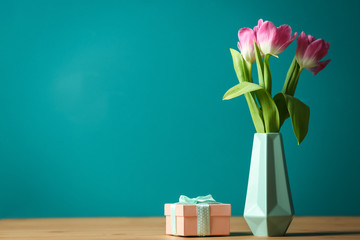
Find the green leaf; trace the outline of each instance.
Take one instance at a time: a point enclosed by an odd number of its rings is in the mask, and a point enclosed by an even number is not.
[[[245,93],[244,95],[247,101],[251,116],[257,133],[265,133],[264,120],[263,122],[262,112],[259,108],[252,93]]]
[[[263,72],[264,66],[261,55],[260,51],[255,41],[254,42],[254,48],[256,60],[257,67],[259,80],[259,85],[263,87],[265,87],[264,80],[264,76]]]
[[[270,94],[262,87],[256,84],[247,82],[242,82],[228,90],[225,94],[223,98],[225,100],[231,99],[242,95],[248,93],[255,92],[261,106],[265,128],[265,132],[278,132],[280,128],[280,119],[278,110],[276,105]]]
[[[252,64],[245,61],[242,56],[239,52],[233,49],[230,49],[231,54],[233,59],[234,68],[238,79],[240,83],[243,82],[252,82],[251,74],[251,70]],[[262,113],[257,103],[256,102],[254,95],[251,93],[244,93],[245,96],[255,128],[258,133],[262,133],[265,132],[264,123],[262,117]]]
[[[278,110],[276,105],[273,99],[269,93],[269,92],[263,88],[260,90],[256,91],[256,95],[259,101],[263,115],[264,122],[266,131],[268,133],[275,132],[279,132],[280,128],[280,119]]]
[[[279,110],[280,114],[281,124],[290,116],[294,132],[299,144],[303,141],[307,134],[308,130],[309,121],[310,115],[310,108],[305,104],[298,99],[292,96],[282,93],[278,93],[274,98]]]
[[[239,81],[240,82],[248,82],[249,80],[249,75],[247,69],[247,65],[244,64],[245,61],[240,53],[240,52],[237,51],[233,49],[230,49],[231,54],[233,59],[233,63],[236,74]]]
[[[248,78],[248,82],[252,82],[251,83],[253,82],[252,75],[252,67],[253,63],[249,62],[248,62],[245,60],[243,60],[245,68],[246,69],[247,69]]]
[[[243,94],[253,92],[264,88],[256,84],[247,82],[241,82],[228,90],[225,94],[223,98],[223,100],[227,100],[243,95]]]
[[[279,56],[271,53],[266,54],[274,57],[279,58]]]
[[[282,93],[279,93],[274,96],[274,100],[277,106],[279,112],[280,122],[280,129],[286,119],[290,117],[287,107],[287,102],[286,104],[285,98]]]

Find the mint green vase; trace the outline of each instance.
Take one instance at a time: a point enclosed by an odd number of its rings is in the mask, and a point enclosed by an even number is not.
[[[280,133],[255,133],[254,138],[248,186],[244,213],[244,217],[254,236],[284,236],[294,216],[294,212],[289,183],[283,145],[282,137]]]

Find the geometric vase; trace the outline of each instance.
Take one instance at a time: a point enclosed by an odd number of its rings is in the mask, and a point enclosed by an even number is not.
[[[282,137],[280,133],[255,133],[251,161],[246,200],[244,213],[244,217],[254,236],[284,236],[294,216],[294,212],[289,183],[283,145]]]

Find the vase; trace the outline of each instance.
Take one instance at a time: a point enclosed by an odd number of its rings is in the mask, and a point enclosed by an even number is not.
[[[284,236],[294,216],[294,212],[288,177],[283,145],[282,137],[280,133],[256,133],[254,137],[249,177],[246,199],[244,214],[245,219],[252,232],[256,236]]]

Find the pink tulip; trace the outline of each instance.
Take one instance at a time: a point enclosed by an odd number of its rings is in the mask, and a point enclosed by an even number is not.
[[[243,28],[239,30],[238,35],[239,40],[238,45],[238,47],[242,55],[246,61],[252,63],[256,61],[255,57],[254,48],[254,43],[252,42],[256,41],[256,36],[255,31],[249,28]]]
[[[268,54],[275,55],[279,54],[287,48],[292,41],[296,38],[297,34],[296,31],[291,38],[292,32],[290,25],[281,25],[280,27],[276,27],[272,22],[267,21],[263,22],[261,18],[258,22],[258,26],[254,27],[254,31],[256,32],[257,42],[260,49],[264,55]]]
[[[301,68],[305,68],[312,72],[315,75],[320,71],[326,67],[331,60],[319,61],[327,55],[331,43],[326,42],[322,39],[317,39],[310,35],[306,35],[303,31],[298,38],[297,41],[296,59]]]

